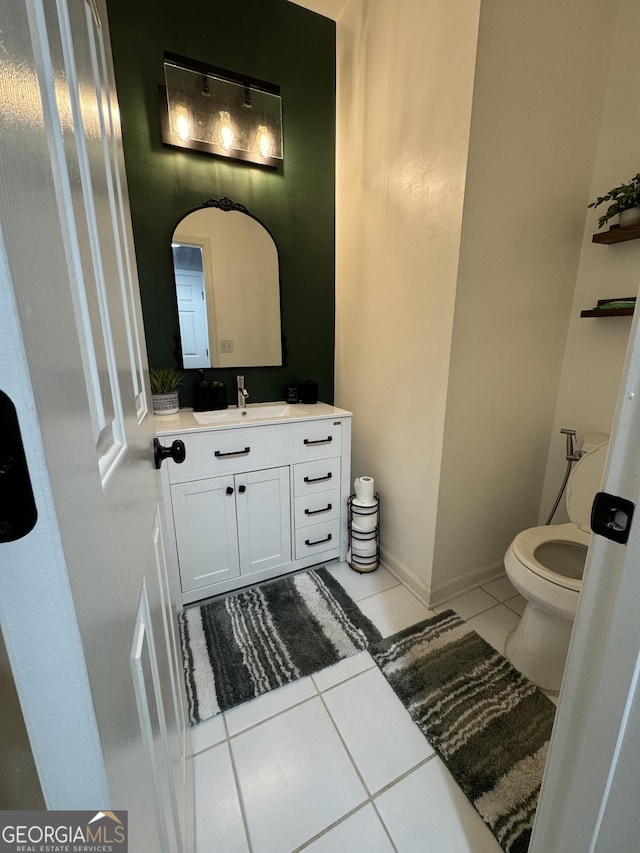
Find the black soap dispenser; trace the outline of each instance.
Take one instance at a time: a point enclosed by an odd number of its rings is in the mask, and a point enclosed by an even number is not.
[[[209,383],[207,381],[204,376],[204,369],[199,369],[199,378],[196,383],[194,388],[193,409],[195,411],[207,411],[211,409],[211,396]]]

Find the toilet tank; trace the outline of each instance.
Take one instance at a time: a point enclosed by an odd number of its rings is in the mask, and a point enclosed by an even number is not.
[[[597,432],[591,432],[584,435],[580,448],[583,453],[586,453],[598,446],[609,441],[610,437],[608,434]]]
[[[567,510],[570,520],[584,530],[590,532],[591,511],[594,499],[601,486],[608,449],[609,436],[601,433],[590,433],[585,435],[581,447],[584,454],[574,467],[570,475],[567,486],[566,501]]]

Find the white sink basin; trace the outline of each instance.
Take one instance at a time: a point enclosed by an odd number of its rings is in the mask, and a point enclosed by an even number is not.
[[[249,404],[245,409],[231,408],[222,411],[194,412],[193,416],[200,425],[235,424],[251,421],[278,420],[296,417],[303,417],[309,414],[297,405],[290,405],[286,403],[270,404],[261,404]]]

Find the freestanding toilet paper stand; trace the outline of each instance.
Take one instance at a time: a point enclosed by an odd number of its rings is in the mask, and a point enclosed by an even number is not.
[[[376,492],[372,501],[363,502],[358,500],[354,493],[348,499],[348,518],[349,546],[348,561],[351,568],[360,573],[370,572],[378,568],[380,557],[380,495]]]

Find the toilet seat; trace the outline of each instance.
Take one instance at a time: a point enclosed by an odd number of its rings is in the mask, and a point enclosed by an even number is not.
[[[565,543],[572,545],[588,547],[590,542],[591,534],[572,522],[563,524],[541,526],[527,529],[516,535],[512,543],[511,548],[516,559],[528,569],[551,583],[569,590],[580,591],[582,584],[581,580],[565,576],[546,566],[536,558],[536,551],[543,545],[550,543]]]
[[[516,559],[527,568],[544,579],[568,590],[581,591],[582,579],[565,575],[545,565],[535,554],[542,546],[554,543],[588,547],[590,542],[590,516],[593,499],[601,484],[608,445],[606,440],[592,447],[577,463],[571,473],[568,481],[566,499],[567,511],[571,521],[563,524],[539,526],[527,529],[519,533],[512,542],[511,548]]]

